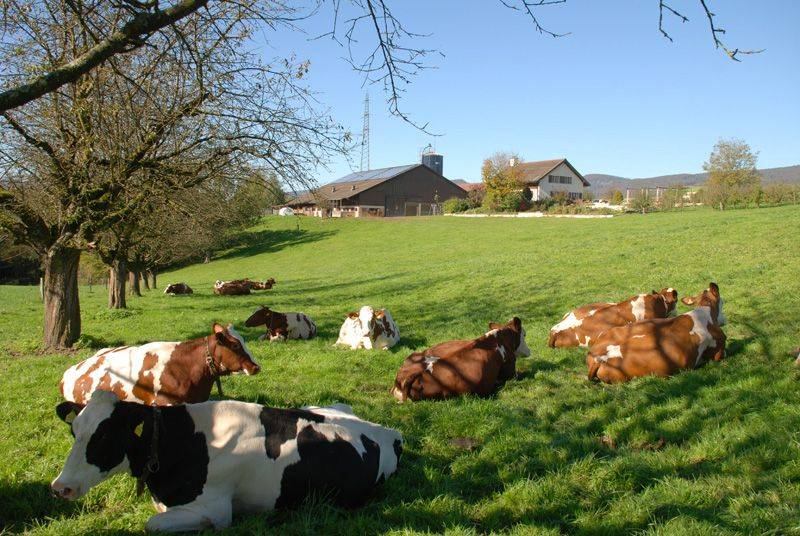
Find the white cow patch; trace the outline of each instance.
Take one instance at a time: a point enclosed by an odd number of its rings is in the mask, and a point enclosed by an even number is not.
[[[375,313],[372,307],[363,305],[357,317],[347,317],[342,325],[335,345],[349,346],[353,350],[361,348],[370,349],[376,347],[385,350],[395,345],[400,339],[399,329],[388,310],[382,310],[383,319]],[[376,336],[378,322],[382,325],[386,321],[394,334],[390,336],[383,332]]]
[[[563,320],[551,328],[551,331],[559,332],[564,330],[578,327],[582,325],[583,320],[577,318],[574,312],[570,312]],[[593,313],[596,311],[592,311],[592,315]]]
[[[631,302],[632,314],[637,322],[645,319],[645,306],[646,302],[645,299],[647,295],[645,294],[639,294],[636,299]]]
[[[441,358],[434,356],[427,356],[424,361],[426,364],[426,370],[431,373],[433,373],[433,365]]]
[[[697,354],[695,364],[695,368],[701,364],[702,356],[706,349],[716,342],[713,338],[708,329],[708,325],[712,322],[710,308],[705,306],[701,306],[686,314],[693,320],[692,329],[690,333],[699,337]]]
[[[622,360],[623,356],[620,345],[608,345],[606,348],[606,354],[604,355],[595,357],[595,361],[606,362],[611,359],[618,358]]]

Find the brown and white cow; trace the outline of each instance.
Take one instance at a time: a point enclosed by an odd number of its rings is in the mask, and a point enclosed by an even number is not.
[[[669,376],[681,370],[698,368],[709,360],[719,361],[725,357],[726,336],[719,327],[726,322],[723,310],[723,302],[717,285],[712,282],[709,287],[698,296],[682,298],[685,304],[695,306],[694,310],[673,318],[649,320],[612,328],[602,333],[591,345],[587,356],[588,378],[610,383],[616,383],[647,375]]]
[[[264,325],[267,329],[267,333],[259,337],[259,340],[263,340],[268,337],[270,341],[278,341],[290,339],[309,339],[315,336],[317,331],[316,325],[308,316],[303,313],[290,312],[284,313],[273,311],[266,306],[262,306],[245,321],[245,326],[252,327]]]
[[[214,323],[212,335],[183,342],[154,342],[139,346],[128,346],[102,349],[91,357],[69,368],[63,375],[60,385],[62,396],[69,401],[86,404],[95,390],[112,391],[123,401],[163,405],[202,402],[208,400],[212,386],[217,377],[233,373],[256,374],[261,369],[254,361],[243,339],[230,325],[226,328]]]
[[[677,302],[677,291],[671,288],[664,288],[659,292],[653,291],[649,294],[640,294],[616,303],[612,302],[608,303],[604,302],[584,305],[564,315],[563,320],[551,328],[548,344],[551,348],[558,348],[579,346],[586,347],[602,332],[614,326],[623,326],[629,323],[658,318],[666,318],[674,314]]]
[[[164,289],[164,294],[179,295],[188,295],[193,294],[192,288],[186,283],[181,282],[177,283],[170,284]]]
[[[214,287],[214,293],[220,295],[249,295],[254,290],[270,290],[274,285],[276,281],[272,278],[262,282],[246,279],[240,279],[228,281],[216,280]]]
[[[516,358],[531,355],[525,340],[525,331],[519,318],[515,317],[505,325],[494,323],[489,324],[490,331],[475,340],[458,340],[441,343],[422,352],[416,352],[407,357],[397,373],[392,393],[399,402],[407,400],[442,399],[471,393],[481,396],[491,395],[499,385],[516,375]]]
[[[387,309],[381,309],[376,312],[371,306],[364,305],[359,312],[350,312],[340,329],[340,333],[335,345],[343,345],[355,350],[361,348],[369,349],[378,348],[385,350],[395,345],[400,339],[399,329]]]

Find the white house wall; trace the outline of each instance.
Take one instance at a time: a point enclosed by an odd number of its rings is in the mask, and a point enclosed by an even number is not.
[[[585,193],[583,184],[581,180],[566,164],[562,163],[553,170],[539,182],[539,194],[537,198],[534,192],[535,199],[542,199],[546,197],[551,197],[554,192],[564,192]],[[549,183],[549,175],[565,176],[572,177],[572,184]]]

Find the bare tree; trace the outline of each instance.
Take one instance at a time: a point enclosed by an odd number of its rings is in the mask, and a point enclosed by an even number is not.
[[[173,27],[174,32],[149,39],[154,46],[143,47],[109,61],[77,80],[15,111],[3,113],[5,123],[0,133],[0,184],[5,226],[12,228],[15,236],[35,249],[42,260],[45,277],[45,347],[68,347],[81,333],[76,273],[81,248],[95,246],[112,269],[112,306],[123,306],[128,254],[141,219],[151,215],[153,198],[175,198],[173,193],[192,188],[212,178],[223,180],[238,177],[255,162],[280,176],[287,184],[306,185],[311,171],[332,154],[345,152],[350,136],[326,115],[318,113],[316,103],[302,82],[309,65],[285,60],[264,65],[244,47],[256,23],[238,3],[220,3],[214,17],[189,17]],[[51,27],[30,27],[38,51],[66,57],[79,55],[94,43],[87,23],[65,8]],[[279,8],[272,19],[278,24],[286,14]]]

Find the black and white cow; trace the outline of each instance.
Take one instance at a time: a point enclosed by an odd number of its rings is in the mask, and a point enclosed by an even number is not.
[[[173,532],[228,527],[233,513],[264,511],[298,505],[311,494],[329,497],[339,506],[354,507],[364,503],[375,487],[396,471],[402,448],[402,438],[399,432],[359,419],[347,405],[294,409],[279,409],[237,401],[218,401],[159,408],[121,401],[112,392],[96,391],[86,407],[66,401],[57,407],[58,417],[70,424],[75,441],[62,471],[51,485],[54,494],[69,500],[79,499],[92,487],[114,474],[127,471],[144,482],[152,494],[158,513],[148,520],[145,529]]]

